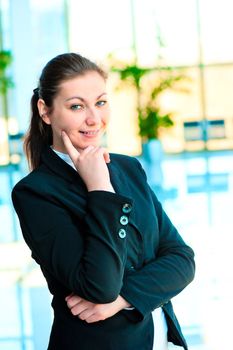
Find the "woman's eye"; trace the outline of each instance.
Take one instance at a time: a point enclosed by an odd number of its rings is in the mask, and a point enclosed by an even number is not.
[[[106,101],[102,100],[97,102],[97,106],[103,106],[108,102]]]
[[[74,104],[76,105],[72,105],[71,108],[73,110],[79,110],[83,108],[83,106],[79,104]]]

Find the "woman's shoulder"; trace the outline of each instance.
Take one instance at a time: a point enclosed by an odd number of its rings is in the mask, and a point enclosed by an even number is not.
[[[27,174],[18,181],[13,188],[12,192],[14,192],[18,190],[27,189],[33,189],[36,191],[42,191],[46,184],[51,182],[52,184],[53,180],[53,177],[44,169],[41,166]]]
[[[111,161],[112,161],[117,164],[122,165],[129,166],[127,165],[132,165],[139,166],[140,164],[139,160],[134,156],[127,155],[123,154],[115,153],[110,153],[110,157]]]
[[[145,172],[140,161],[136,156],[124,155],[125,154],[110,153],[110,158],[114,165],[120,168],[123,168],[121,169],[130,173],[132,172],[133,173],[137,172],[145,177]]]

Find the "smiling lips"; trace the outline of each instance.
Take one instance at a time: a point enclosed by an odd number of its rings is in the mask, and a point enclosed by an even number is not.
[[[93,131],[81,131],[79,132],[86,136],[90,137],[94,137],[95,136],[99,133],[100,129]]]

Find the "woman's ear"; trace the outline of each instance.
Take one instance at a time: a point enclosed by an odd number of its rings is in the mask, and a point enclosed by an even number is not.
[[[49,118],[48,108],[45,103],[43,99],[40,98],[37,103],[37,105],[40,116],[45,123],[49,125],[51,124],[50,117]]]

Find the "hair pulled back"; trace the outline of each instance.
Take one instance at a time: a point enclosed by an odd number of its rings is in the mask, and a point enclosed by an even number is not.
[[[42,151],[45,145],[51,145],[53,141],[52,138],[52,131],[51,126],[45,123],[41,117],[38,110],[37,103],[40,98],[43,99],[50,113],[52,111],[54,99],[58,93],[60,85],[63,82],[76,77],[81,76],[88,72],[93,71],[98,72],[105,80],[107,77],[106,73],[98,66],[93,62],[86,58],[76,53],[65,53],[55,57],[46,64],[42,71],[37,88],[33,90],[33,95],[31,99],[31,119],[29,128],[25,138],[24,145],[25,152],[27,157],[30,169],[32,170],[38,167],[40,163],[40,159]]]

